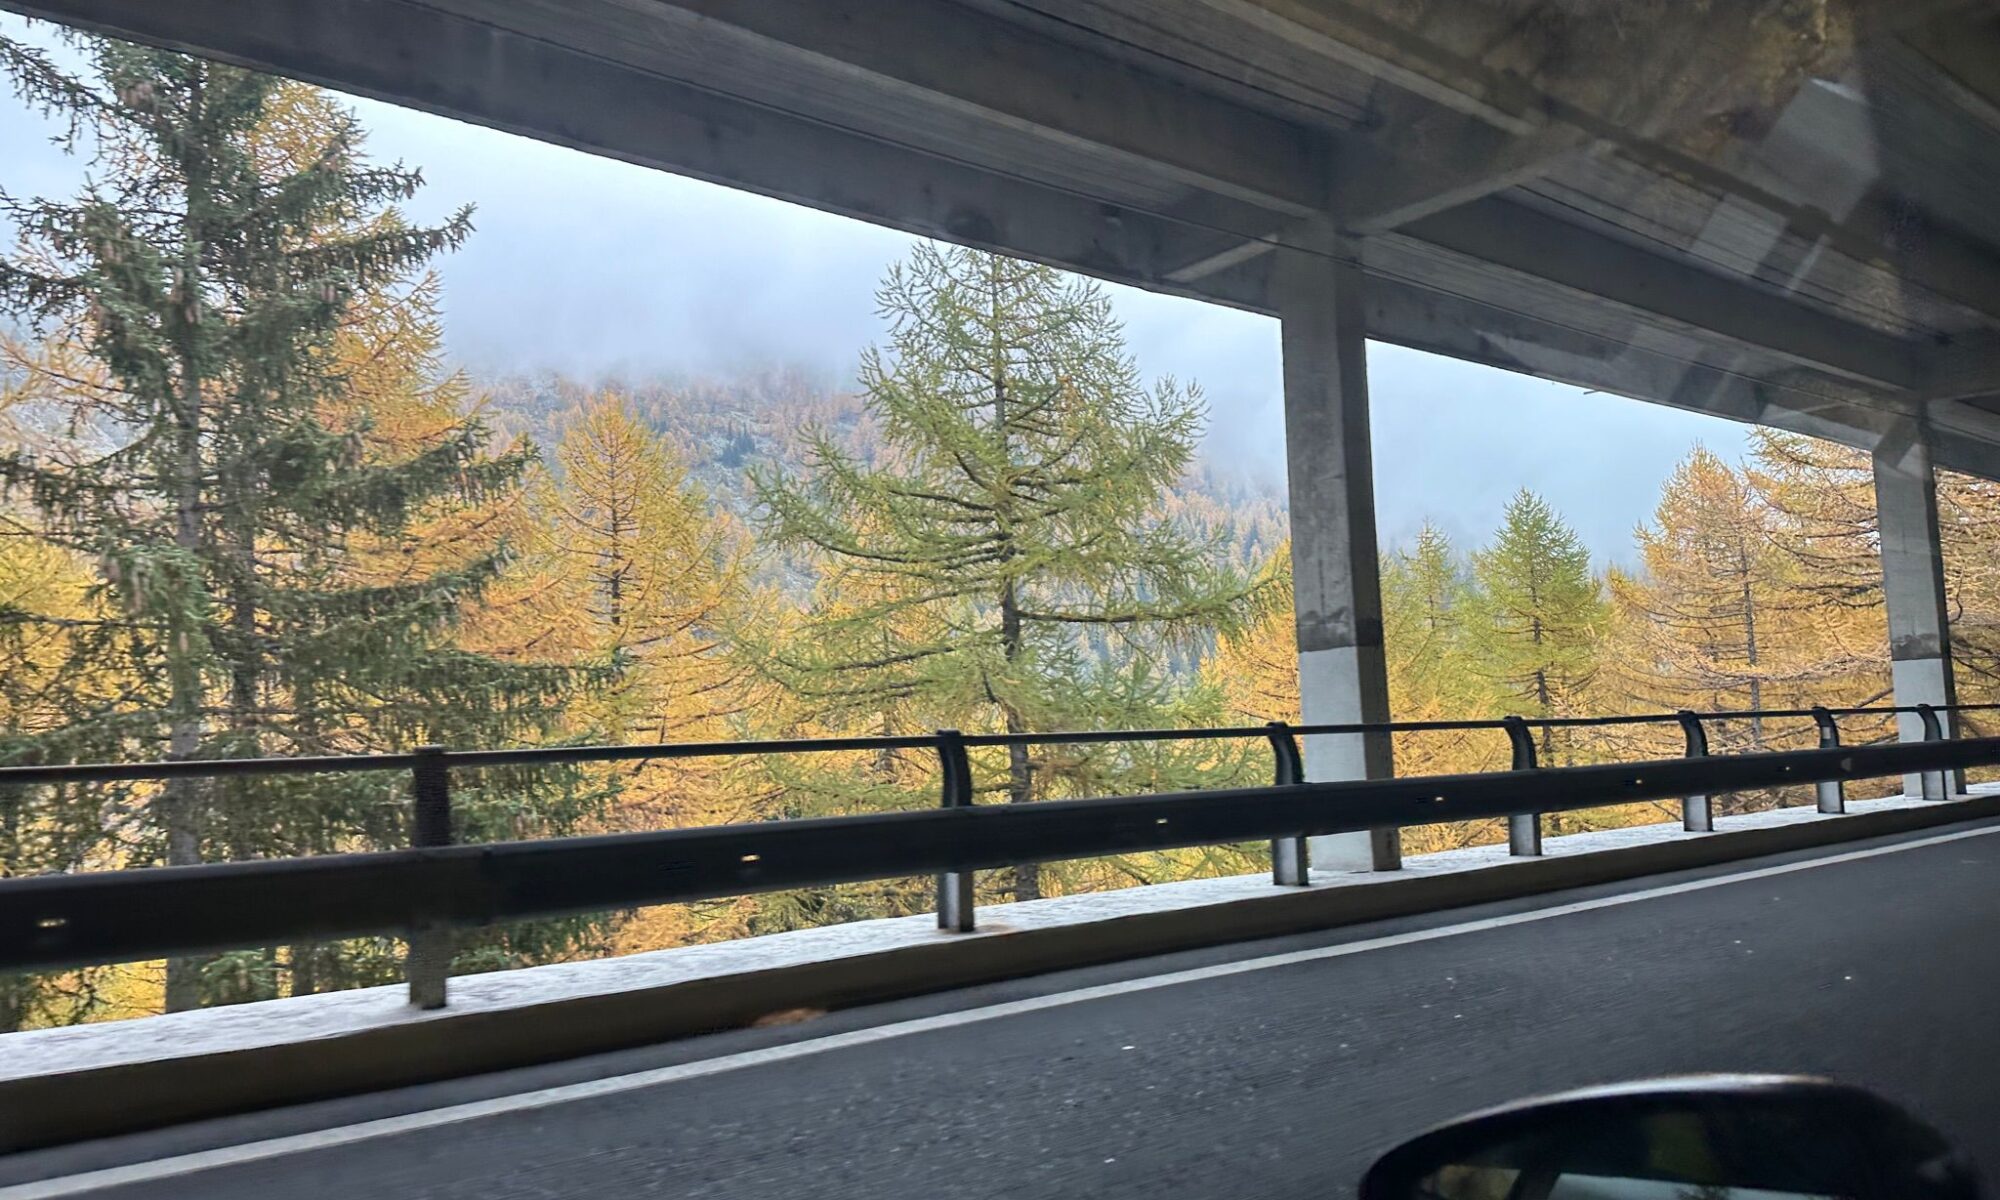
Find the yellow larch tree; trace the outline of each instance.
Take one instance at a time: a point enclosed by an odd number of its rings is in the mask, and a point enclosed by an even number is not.
[[[578,730],[622,744],[726,740],[739,733],[764,692],[738,652],[733,638],[766,609],[751,578],[751,544],[740,524],[712,504],[667,440],[637,420],[622,396],[605,392],[584,405],[554,448],[552,468],[533,491],[537,539],[527,567],[546,587],[544,645],[571,659],[609,663],[610,685],[576,706]],[[606,773],[618,791],[608,827],[627,830],[714,825],[755,819],[764,793],[739,759],[696,758],[617,766]],[[642,949],[741,933],[749,906],[736,904],[648,911],[625,920],[613,940],[619,949]]]
[[[114,705],[128,679],[114,665],[79,662],[65,634],[66,626],[102,620],[106,613],[94,590],[88,562],[37,537],[33,513],[17,505],[0,509],[0,642],[4,642],[8,666],[0,675],[0,738],[45,735]],[[6,789],[0,796],[0,879],[119,865],[127,805],[88,784],[63,787]],[[57,454],[74,453],[73,431],[52,420],[51,390],[99,387],[97,373],[58,346],[36,346],[7,335],[0,344],[0,446]],[[38,1026],[71,1024],[94,1015],[134,1015],[147,1009],[145,980],[135,988],[129,970],[104,967],[48,974],[0,976],[0,1032]],[[25,761],[9,747],[8,762]]]
[[[1629,707],[1638,710],[1676,709],[1749,710],[1864,701],[1879,691],[1880,644],[1868,621],[1832,620],[1792,547],[1798,522],[1770,505],[1746,476],[1705,449],[1696,448],[1665,483],[1652,523],[1635,532],[1644,571],[1613,577],[1613,594],[1619,618],[1620,653],[1607,657]],[[1799,746],[1801,730],[1770,730],[1754,719],[1717,731],[1715,749],[1758,750]]]
[[[1815,553],[1802,538],[1812,514],[1778,510],[1761,488],[1784,488],[1796,508],[1802,491],[1773,477],[1745,474],[1699,446],[1682,461],[1663,486],[1653,521],[1635,531],[1642,569],[1610,576],[1613,611],[1600,704],[1621,711],[1793,709],[1818,704],[1859,704],[1879,698],[1882,690],[1880,636],[1867,611],[1830,606],[1801,555]],[[1711,752],[1726,753],[1794,749],[1816,744],[1810,720],[1750,717],[1707,723]],[[1682,734],[1672,725],[1604,729],[1599,736],[1618,758],[1670,757],[1681,752]],[[1779,801],[1776,793],[1754,792],[1720,798],[1723,812],[1769,807]],[[1815,504],[1827,498],[1815,489]]]
[[[2000,699],[2000,484],[1966,475],[1940,471],[1938,494],[1958,699],[1963,703],[1990,703]],[[2000,725],[1992,713],[1971,713],[1960,722],[1970,732],[1989,734]]]
[[[1802,646],[1794,652],[1803,664],[1799,701],[1839,706],[1891,702],[1888,639],[1872,467],[1868,452],[1795,434],[1760,429],[1753,434],[1744,477],[1758,500],[1771,514],[1772,538],[1792,567],[1789,597]],[[1891,722],[1858,723],[1851,720],[1842,726],[1848,741],[1874,740],[1894,735]]]
[[[1804,567],[1804,585],[1819,605],[1819,620],[1840,637],[1843,647],[1868,660],[1867,687],[1853,690],[1865,698],[1888,698],[1887,641],[1871,466],[1866,452],[1794,435],[1761,431],[1755,436],[1752,478],[1769,503],[1784,515],[1788,546]],[[2000,566],[2000,486],[1969,476],[1940,470],[1936,481],[1951,637],[1960,703],[1981,703],[2000,698]],[[1991,715],[1970,714],[1965,722],[1972,731],[1995,728]]]
[[[1461,601],[1462,569],[1444,533],[1427,523],[1409,548],[1384,555],[1382,566],[1385,651],[1392,717],[1400,722],[1483,717],[1485,696],[1478,679],[1466,669],[1457,608]],[[1258,620],[1241,634],[1222,637],[1202,669],[1205,682],[1221,692],[1232,719],[1253,722],[1301,720],[1289,542],[1280,545],[1266,566]],[[1395,770],[1404,777],[1481,771],[1506,767],[1505,738],[1476,732],[1444,731],[1398,734],[1395,738]],[[1406,850],[1421,853],[1491,838],[1485,822],[1425,827],[1405,831]]]

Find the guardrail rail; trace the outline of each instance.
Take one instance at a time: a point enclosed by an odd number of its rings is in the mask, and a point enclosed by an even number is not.
[[[1924,799],[1947,799],[1955,773],[2000,763],[2000,738],[1947,738],[1942,715],[2000,709],[2000,705],[1918,705],[1573,717],[1015,734],[940,732],[931,735],[455,751],[433,746],[381,755],[0,767],[0,789],[66,783],[316,772],[408,771],[412,790],[410,848],[312,857],[45,875],[0,880],[0,970],[51,969],[343,937],[387,935],[405,937],[411,1002],[426,1009],[444,1006],[453,927],[907,876],[937,875],[939,926],[961,932],[974,930],[973,872],[1018,863],[1271,839],[1274,882],[1294,887],[1309,884],[1309,836],[1506,817],[1512,854],[1539,855],[1545,814],[1627,803],[1679,798],[1686,831],[1713,830],[1712,795],[1732,791],[1813,783],[1820,812],[1843,812],[1847,781],[1894,775],[1919,775]],[[940,804],[936,809],[486,844],[453,844],[451,773],[489,767],[928,748],[939,758]],[[1274,761],[1271,785],[1006,805],[976,805],[969,750],[976,747],[1176,741],[1253,738],[1269,743]],[[1471,730],[1503,730],[1513,750],[1511,771],[1366,781],[1309,781],[1300,738]],[[1533,729],[1677,724],[1686,746],[1680,758],[1564,767],[1539,765]],[[1712,756],[1707,732],[1717,720],[1813,719],[1817,748]],[[1864,715],[1913,718],[1918,740],[1844,746],[1838,718]]]

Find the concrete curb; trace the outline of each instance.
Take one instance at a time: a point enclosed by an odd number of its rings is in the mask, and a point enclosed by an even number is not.
[[[1072,968],[1430,912],[2000,816],[2000,795],[1982,795],[1955,802],[1683,838],[1647,845],[1521,860],[1486,869],[1374,882],[1362,887],[1316,887],[1173,910],[1129,913],[1074,924],[946,938],[875,952],[492,1011],[438,1014],[309,1040],[0,1079],[0,1151],[11,1152],[244,1112],[571,1058],[745,1025],[783,1009],[834,1009]]]

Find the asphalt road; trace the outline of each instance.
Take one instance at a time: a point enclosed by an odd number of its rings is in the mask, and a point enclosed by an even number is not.
[[[784,1029],[745,1031],[574,1063],[34,1155],[0,1163],[0,1184],[541,1088],[784,1046],[784,1056],[715,1073],[90,1191],[89,1196],[237,1198],[850,1197],[883,1200],[1034,1196],[1232,1197],[1348,1195],[1366,1162],[1401,1136],[1468,1109],[1548,1089],[1661,1073],[1708,1070],[1817,1072],[1875,1087],[1921,1111],[2000,1178],[2000,824],[1839,849],[1899,849],[1841,862],[1817,852],[1326,934],[1174,957],[845,1012]],[[1371,939],[1389,944],[1074,1001],[1071,992]],[[889,1034],[863,1044],[811,1050],[822,1038],[869,1028]],[[1024,1000],[1043,1006],[992,1017],[977,1009]],[[1744,873],[1803,861],[1814,867],[1745,878]],[[1618,897],[1622,902],[1548,914],[1548,909]]]

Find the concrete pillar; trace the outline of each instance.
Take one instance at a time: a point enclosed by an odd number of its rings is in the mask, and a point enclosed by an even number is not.
[[[1929,448],[1915,425],[1886,435],[1873,454],[1880,548],[1888,622],[1894,703],[1899,707],[1927,703],[1944,707],[1955,702],[1943,560],[1941,552],[1935,478]],[[1922,740],[1921,718],[1913,714],[1898,717],[1899,740]],[[1905,776],[1905,789],[1909,795],[1922,795],[1921,776]],[[1946,737],[1955,735],[1955,722],[1949,713],[1939,713]],[[1953,775],[1951,791],[1963,792],[1963,775]]]
[[[1361,274],[1353,245],[1326,235],[1317,243],[1326,253],[1280,250],[1276,278],[1281,313],[1289,502],[1302,717],[1307,724],[1381,722],[1389,717],[1372,474]],[[1392,776],[1392,743],[1387,735],[1318,735],[1302,739],[1307,777],[1312,782]],[[1312,866],[1325,870],[1392,870],[1401,864],[1397,830],[1313,837],[1309,848]]]

